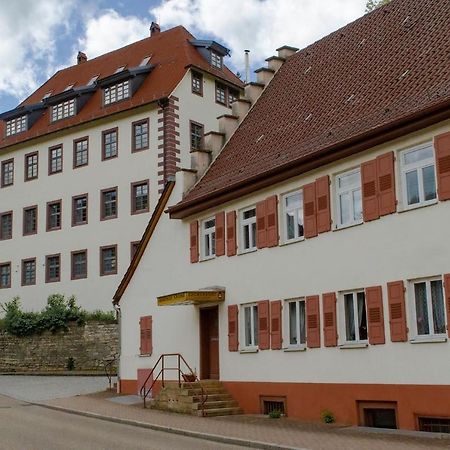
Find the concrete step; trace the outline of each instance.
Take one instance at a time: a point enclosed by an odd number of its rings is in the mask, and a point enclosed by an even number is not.
[[[220,387],[216,387],[218,388],[211,388],[205,389],[204,388],[203,393],[208,395],[217,394],[227,394],[227,392],[224,388]],[[202,390],[199,388],[195,389],[191,389],[180,391],[180,395],[197,395],[197,396],[202,394]]]
[[[230,407],[228,408],[218,408],[210,409],[198,410],[197,415],[207,417],[220,416],[233,415],[242,414],[242,412],[241,408],[237,407]]]
[[[231,399],[230,400],[220,401],[212,401],[207,400],[205,404],[203,405],[204,409],[218,409],[239,407],[238,403],[235,400]],[[201,409],[201,404],[200,402],[192,404],[192,409]]]

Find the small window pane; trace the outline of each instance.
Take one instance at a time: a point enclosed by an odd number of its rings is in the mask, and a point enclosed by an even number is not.
[[[346,324],[346,337],[347,341],[356,341],[355,326],[354,310],[353,301],[353,294],[345,294],[344,297],[345,314]]]
[[[361,340],[367,340],[368,336],[367,323],[367,319],[365,299],[365,294],[362,292],[357,292],[357,306],[358,306],[357,310],[358,316],[359,338]]]
[[[297,332],[298,326],[297,307],[297,303],[295,302],[290,302],[289,305],[289,341],[290,345],[296,345],[299,343],[298,340]]]
[[[417,330],[418,335],[426,335],[430,334],[427,302],[426,285],[425,281],[414,285],[415,295],[416,316]]]
[[[434,334],[442,334],[446,332],[445,319],[445,311],[443,295],[442,287],[442,283],[440,280],[431,281],[431,294],[433,318]]]
[[[252,344],[252,340],[251,319],[251,308],[249,307],[245,307],[244,310],[244,314],[245,334],[245,345],[247,346],[251,346]]]
[[[353,219],[354,221],[358,221],[362,220],[363,216],[362,204],[361,189],[360,189],[353,191],[353,210],[354,214]]]
[[[436,198],[436,184],[434,166],[429,166],[422,169],[422,173],[424,189],[424,193],[425,201],[432,200]]]
[[[428,148],[424,148],[412,151],[405,153],[404,157],[404,161],[406,165],[417,163],[417,162],[431,158],[433,158],[433,151],[432,147],[426,147]]]
[[[417,170],[415,170],[410,172],[406,173],[407,196],[408,205],[412,205],[420,202],[419,193],[419,187]]]

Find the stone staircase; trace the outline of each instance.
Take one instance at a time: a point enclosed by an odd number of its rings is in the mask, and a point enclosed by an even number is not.
[[[180,388],[177,382],[167,382],[156,398],[151,401],[152,408],[208,417],[213,416],[218,416],[242,414],[242,411],[238,404],[228,392],[220,381],[214,380],[201,380],[201,381],[182,383]],[[201,404],[202,400],[202,387],[204,395],[206,395],[206,401],[202,408]]]

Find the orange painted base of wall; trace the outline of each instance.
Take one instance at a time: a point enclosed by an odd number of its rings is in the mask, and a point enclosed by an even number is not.
[[[119,393],[124,394],[135,395],[139,395],[138,388],[138,380],[129,380],[121,379],[119,382]],[[157,395],[161,389],[162,384],[160,380],[157,380],[153,388],[153,395]]]
[[[238,402],[245,413],[254,414],[261,413],[260,396],[286,397],[286,410],[288,417],[311,421],[319,421],[321,412],[326,409],[330,410],[335,416],[337,422],[342,424],[361,425],[359,421],[358,402],[397,402],[397,418],[398,428],[413,430],[417,428],[417,416],[450,417],[450,385],[393,385],[371,384],[330,384],[296,383],[242,382],[223,381],[224,385]]]

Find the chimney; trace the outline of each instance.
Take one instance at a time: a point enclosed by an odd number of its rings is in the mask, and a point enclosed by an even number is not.
[[[153,36],[161,32],[161,29],[158,23],[154,22],[152,22],[150,28],[150,36]]]
[[[245,83],[249,83],[250,81],[250,69],[249,54],[250,50],[244,50],[245,54]]]
[[[86,62],[87,61],[87,57],[86,54],[80,51],[79,50],[77,57],[77,63],[78,65]]]

